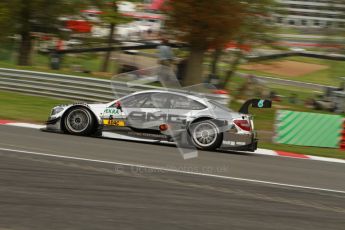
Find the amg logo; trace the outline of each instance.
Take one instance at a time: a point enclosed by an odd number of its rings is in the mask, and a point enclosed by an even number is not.
[[[137,112],[136,111],[132,112],[128,115],[128,119],[131,120],[139,121],[143,122],[162,121],[169,123],[184,123],[186,119],[186,116],[170,114],[166,114],[162,113],[161,114],[155,113]]]

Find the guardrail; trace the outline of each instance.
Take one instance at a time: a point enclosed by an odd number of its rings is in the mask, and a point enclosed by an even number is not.
[[[116,81],[69,75],[48,73],[14,69],[0,68],[0,89],[26,93],[37,95],[47,96],[89,102],[107,102],[116,99],[113,90],[116,91],[116,96],[121,97],[137,91],[160,89],[163,88],[153,86],[137,84],[130,84],[130,88],[126,82]],[[228,103],[230,98],[228,95],[206,94],[206,97],[212,99],[216,100],[221,103],[226,104]],[[182,89],[178,91],[184,92]]]
[[[49,96],[77,100],[81,100],[91,102],[109,101],[113,96],[111,88],[110,81],[105,80],[74,76],[39,72],[22,70],[0,68],[0,89],[8,90],[27,93],[38,95]]]
[[[304,82],[291,80],[278,78],[274,77],[269,77],[265,76],[255,75],[249,73],[235,72],[235,75],[244,78],[251,76],[260,81],[260,80],[264,82],[264,83],[268,83],[286,86],[291,86],[295,87],[306,88],[312,90],[324,92],[326,88],[332,88],[334,89],[338,87],[319,84],[313,83]],[[219,69],[225,72],[229,70],[223,67],[219,67],[221,68]]]
[[[331,88],[335,89],[337,87],[312,83],[296,81],[285,79],[276,78],[272,77],[261,76],[255,75],[253,77],[259,80],[270,83],[280,85],[297,87],[304,88],[317,91],[321,91],[321,92],[325,91],[326,88]],[[246,74],[237,72],[236,74],[241,77],[245,77],[251,74]]]

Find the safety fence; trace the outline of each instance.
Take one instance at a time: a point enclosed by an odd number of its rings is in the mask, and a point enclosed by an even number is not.
[[[294,145],[319,147],[338,148],[342,146],[344,135],[343,124],[344,118],[339,115],[334,115],[311,113],[290,111],[284,110],[278,110],[276,118],[276,131],[274,141],[277,143]]]
[[[26,93],[45,96],[69,99],[88,102],[108,102],[115,99],[138,91],[163,89],[162,87],[140,84],[136,84],[113,80],[108,80],[77,76],[31,71],[12,69],[0,68],[0,89]],[[229,103],[230,98],[228,95],[216,94],[204,94],[207,98],[215,100],[223,104]],[[184,90],[180,90],[181,92],[185,92]]]

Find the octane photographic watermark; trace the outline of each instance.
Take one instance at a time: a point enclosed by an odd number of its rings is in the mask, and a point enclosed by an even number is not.
[[[224,166],[226,165],[220,166],[200,166],[200,167],[189,165],[167,165],[166,167],[170,169],[178,172],[179,171],[187,172],[191,173],[206,174],[213,174],[224,173],[229,171],[229,166]]]
[[[118,165],[114,167],[114,170],[116,174],[128,173],[140,175],[157,174],[164,174],[168,172],[183,172],[199,174],[220,174],[224,173],[229,172],[230,168],[230,166],[223,165],[219,166],[206,166],[184,165],[176,165],[172,164],[170,165],[165,165],[164,168],[158,168],[160,167],[155,168],[135,166],[126,166]]]

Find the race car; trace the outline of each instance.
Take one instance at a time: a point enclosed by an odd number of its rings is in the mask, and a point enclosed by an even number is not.
[[[74,135],[95,136],[101,136],[103,131],[113,132],[127,136],[160,141],[179,142],[178,144],[189,145],[202,150],[229,149],[233,150],[252,151],[256,150],[258,141],[254,129],[253,117],[248,112],[249,106],[260,108],[271,108],[272,101],[266,100],[252,99],[243,104],[239,112],[234,112],[227,107],[213,100],[197,95],[189,93],[161,90],[152,90],[147,91],[136,92],[105,104],[94,104],[78,103],[74,104],[57,106],[52,109],[51,114],[46,124],[46,130],[66,133]]]

